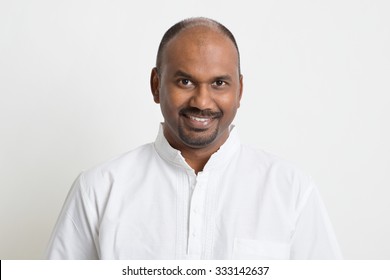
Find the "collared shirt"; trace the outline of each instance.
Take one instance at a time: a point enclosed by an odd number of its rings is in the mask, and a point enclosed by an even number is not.
[[[332,227],[317,189],[310,178],[306,176],[289,163],[263,151],[257,151],[240,143],[236,128],[232,128],[229,137],[217,152],[213,154],[202,171],[196,175],[178,150],[171,147],[163,135],[162,124],[155,143],[147,144],[107,162],[82,173],[75,182],[67,198],[54,230],[48,249],[48,258],[53,259],[340,259],[341,255]]]

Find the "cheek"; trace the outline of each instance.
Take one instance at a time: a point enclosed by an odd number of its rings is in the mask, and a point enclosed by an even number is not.
[[[166,107],[171,107],[169,108],[176,109],[182,107],[186,102],[186,97],[185,93],[179,91],[171,88],[166,88],[163,92],[162,99]]]
[[[172,116],[177,115],[178,111],[183,107],[184,102],[181,97],[181,95],[176,92],[172,91],[169,91],[169,89],[166,89],[160,93],[160,101],[161,109],[165,117],[166,116]]]
[[[220,97],[218,102],[220,107],[224,112],[226,114],[235,114],[236,111],[240,104],[240,100],[238,96],[239,95],[230,95],[228,96]]]

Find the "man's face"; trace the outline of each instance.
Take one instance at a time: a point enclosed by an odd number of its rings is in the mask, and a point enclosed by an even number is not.
[[[229,134],[229,126],[233,120],[240,103],[242,91],[242,77],[239,73],[238,64],[238,53],[230,39],[223,35],[206,27],[194,27],[180,33],[167,44],[162,55],[161,69],[152,71],[151,84],[155,102],[160,104],[164,120],[164,134],[170,144],[175,148],[180,150],[190,148],[194,149],[205,148],[216,151],[225,141]]]

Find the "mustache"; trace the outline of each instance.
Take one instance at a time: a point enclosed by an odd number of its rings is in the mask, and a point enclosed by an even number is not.
[[[223,116],[223,114],[221,111],[215,112],[211,110],[201,110],[195,107],[186,107],[188,108],[184,108],[179,111],[179,114],[182,115],[186,116],[187,115],[195,115],[200,117],[204,117],[219,118]]]

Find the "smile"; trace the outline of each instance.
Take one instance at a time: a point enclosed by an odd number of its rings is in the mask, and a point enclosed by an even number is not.
[[[190,119],[200,122],[206,122],[210,120],[210,118],[204,118],[192,116],[189,116]]]
[[[208,129],[214,122],[215,120],[216,119],[211,116],[198,116],[187,114],[186,116],[185,114],[185,119],[188,126],[194,129],[203,129],[201,130]]]

